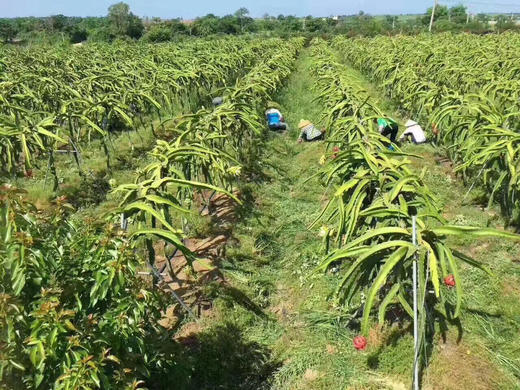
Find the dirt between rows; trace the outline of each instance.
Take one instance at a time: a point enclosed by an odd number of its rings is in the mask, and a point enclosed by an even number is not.
[[[220,284],[226,282],[219,268],[220,261],[225,255],[226,246],[231,235],[231,229],[236,220],[236,202],[230,197],[224,194],[212,194],[209,190],[195,195],[194,200],[197,205],[200,215],[210,218],[215,235],[210,237],[185,239],[184,244],[195,256],[194,261],[188,261],[181,251],[177,251],[163,241],[158,241],[154,245],[156,255],[155,266],[163,278],[159,283],[160,287],[167,293],[175,292],[192,311],[195,315],[200,316],[212,308],[212,302],[204,295],[204,287],[210,283]],[[173,329],[186,314],[180,304],[175,303],[165,310],[159,324],[168,329]],[[234,190],[233,195],[239,199],[240,193]]]

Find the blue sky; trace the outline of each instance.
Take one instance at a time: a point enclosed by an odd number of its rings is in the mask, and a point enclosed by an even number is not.
[[[142,16],[169,18],[181,17],[187,19],[211,13],[222,15],[232,13],[241,6],[249,9],[252,16],[259,17],[266,13],[273,15],[286,14],[301,16],[311,15],[324,16],[339,14],[352,14],[362,10],[368,13],[377,14],[422,13],[432,4],[434,0],[262,0],[130,0],[126,0],[135,14]],[[106,15],[108,6],[118,0],[0,0],[0,17],[31,16],[46,16],[60,13],[70,16],[99,16]],[[520,0],[476,0],[470,1],[448,0],[440,0],[441,4],[455,5],[459,3],[463,3],[468,6],[471,12],[520,12]]]

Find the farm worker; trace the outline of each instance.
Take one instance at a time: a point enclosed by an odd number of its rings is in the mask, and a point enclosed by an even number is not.
[[[399,139],[401,141],[411,139],[414,144],[421,144],[426,142],[426,137],[424,132],[420,125],[416,122],[412,120],[408,120],[405,125],[406,129]]]
[[[287,130],[288,127],[284,120],[283,116],[278,108],[280,108],[278,104],[274,102],[268,102],[267,107],[269,108],[265,112],[266,118],[268,125],[271,130]]]
[[[224,100],[223,97],[219,96],[212,99],[212,103],[214,107],[218,107],[218,106],[222,105]]]
[[[298,126],[300,130],[300,135],[298,139],[298,144],[304,141],[309,142],[323,140],[325,135],[325,129],[317,129],[310,121],[301,119]]]
[[[398,131],[398,125],[396,121],[391,118],[378,118],[377,121],[379,131],[383,136],[387,136],[391,141],[391,142],[395,142]]]

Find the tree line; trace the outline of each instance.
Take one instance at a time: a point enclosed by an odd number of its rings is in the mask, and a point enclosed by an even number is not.
[[[413,34],[428,30],[432,9],[428,9],[425,15],[400,15],[372,16],[361,11],[355,15],[346,15],[331,17],[301,17],[281,15],[273,16],[266,14],[261,18],[253,19],[246,8],[240,8],[233,14],[222,16],[209,14],[191,21],[184,21],[180,19],[140,18],[132,13],[128,4],[121,2],[109,7],[107,17],[70,17],[59,15],[38,18],[34,17],[7,19],[0,19],[0,40],[5,42],[36,41],[68,41],[75,43],[86,41],[113,41],[118,39],[135,40],[139,39],[150,42],[161,42],[174,40],[189,36],[205,36],[223,34],[234,35],[252,33],[279,36],[345,34],[351,36],[373,36],[383,34]],[[494,16],[494,25],[490,24],[491,16],[486,14],[470,15],[462,4],[450,8],[439,4],[434,13],[434,31],[465,31],[475,33],[482,33],[518,29],[513,16],[499,15]]]

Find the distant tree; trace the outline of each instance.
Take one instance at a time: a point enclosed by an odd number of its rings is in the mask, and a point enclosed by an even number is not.
[[[6,19],[0,19],[0,39],[1,39],[5,42],[9,42],[13,40],[16,36],[18,32],[18,30],[14,22],[10,20]]]
[[[456,23],[447,19],[441,19],[436,22],[433,26],[434,31],[437,32],[441,32],[450,31],[454,32],[456,31],[460,31],[462,27],[460,23]]]
[[[57,15],[54,15],[49,18],[50,22],[51,29],[55,31],[62,31],[66,25],[67,23],[67,17],[61,14]]]
[[[41,31],[45,30],[46,26],[46,22],[45,22],[44,18],[26,17],[28,18],[20,18],[16,20],[18,28],[20,33],[37,31]]]
[[[392,29],[398,26],[398,16],[394,15],[386,15],[385,17],[385,21],[387,25],[387,28]]]
[[[75,27],[69,32],[71,44],[72,43],[79,43],[87,40],[88,36],[87,30],[76,27]]]
[[[109,9],[108,17],[113,34],[117,36],[122,36],[126,35],[132,38],[137,39],[141,37],[144,30],[144,26],[141,19],[132,13],[131,14],[129,5],[123,2],[119,2],[110,6]]]
[[[477,14],[476,18],[479,22],[488,23],[490,20],[491,19],[490,16],[484,13],[480,13],[478,14]]]
[[[82,18],[81,22],[79,24],[81,27],[86,29],[87,30],[94,30],[102,28],[108,28],[110,23],[110,21],[105,17],[88,17],[86,18]]]
[[[102,27],[91,30],[88,36],[88,40],[90,41],[97,42],[103,42],[112,41],[115,37],[115,36],[112,32],[111,27],[110,29],[107,25]]]
[[[130,12],[127,31],[126,35],[134,39],[138,39],[142,37],[144,30],[144,26],[141,19],[137,16],[131,13]]]
[[[495,19],[497,23],[496,24],[495,26],[496,30],[500,32],[508,30],[514,30],[518,29],[518,27],[515,22],[511,19],[511,17],[504,15],[498,15]]]
[[[230,34],[237,34],[241,32],[242,30],[240,23],[238,18],[232,15],[227,15],[219,19],[217,31],[221,33]]]
[[[311,16],[306,18],[306,31],[313,33],[316,32],[325,32],[328,30],[328,26],[326,20],[323,20],[323,18],[314,18]]]
[[[466,7],[462,5],[458,5],[458,6],[451,7],[448,12],[449,12],[449,19],[454,23],[460,23],[458,24],[466,23],[467,19],[467,9]]]
[[[448,11],[449,11],[447,6],[439,5],[435,6],[434,21],[440,20],[443,19],[448,19]],[[431,17],[432,13],[432,7],[430,7],[429,9],[428,7],[426,14],[422,19],[422,21],[424,25],[428,25],[430,22]]]
[[[288,15],[290,16],[285,17],[281,25],[282,30],[286,32],[293,32],[291,33],[303,31],[302,30],[303,26],[300,20],[296,17],[292,15]]]
[[[421,17],[417,17],[413,18],[409,18],[402,22],[400,28],[401,31],[408,34],[415,34],[421,32],[419,31],[424,31],[425,27],[423,23],[423,18]]]
[[[273,32],[279,27],[280,23],[276,18],[267,14],[265,14],[263,18],[255,22],[257,29],[261,31],[269,31]]]
[[[238,21],[238,23],[240,27],[240,31],[243,32],[253,21],[253,19],[249,17],[249,10],[244,7],[240,7],[234,14]]]
[[[158,24],[160,23],[151,25],[149,30],[143,37],[144,40],[150,42],[165,42],[171,40],[173,36],[172,30],[165,24]]]
[[[187,25],[183,23],[179,19],[175,19],[168,22],[168,24],[172,31],[173,35],[183,35],[188,34],[189,30],[188,26]]]
[[[334,31],[338,33],[346,34],[349,36],[372,36],[383,33],[389,29],[389,27],[385,20],[379,20],[370,15],[363,12],[356,15],[349,16],[336,25]]]
[[[112,29],[115,35],[121,36],[126,34],[128,30],[130,22],[130,9],[129,5],[123,2],[119,2],[110,6],[108,10],[109,11],[108,16]]]
[[[472,20],[474,21],[469,21],[469,23],[468,24],[464,24],[463,29],[463,30],[467,32],[480,34],[490,30],[488,22],[482,22],[478,20]]]
[[[364,12],[365,11],[359,11],[358,15],[355,18],[361,21],[367,21],[373,19],[373,16]]]
[[[249,11],[247,8],[243,7],[242,7],[235,11],[234,16],[235,16],[239,19],[244,18],[249,16]]]
[[[93,17],[83,18],[58,15],[41,18],[30,17],[0,20],[0,40],[8,41],[18,36],[34,41],[35,37],[46,36],[57,41],[63,41],[66,35],[55,32],[66,33],[72,42],[80,42],[88,38],[91,41],[111,41],[118,38],[140,39],[145,31],[144,39],[151,42],[159,42],[171,40],[182,35],[190,35],[205,36],[213,34],[238,34],[259,31],[272,35],[287,37],[303,32],[315,35],[331,33],[339,33],[351,36],[368,36],[393,33],[416,34],[425,30],[430,21],[431,7],[424,16],[401,18],[394,15],[386,15],[380,18],[375,18],[361,10],[357,14],[339,17],[317,18],[310,15],[304,18],[281,14],[276,17],[265,13],[261,19],[252,19],[247,8],[242,7],[232,14],[221,17],[210,14],[196,19],[193,23],[187,24],[179,20],[162,20],[158,18],[148,18],[142,19],[132,13],[128,4],[120,2],[109,7],[108,17]],[[465,6],[459,5],[449,8],[438,4],[435,11],[434,31],[463,31],[481,33],[494,29],[500,31],[518,28],[508,15],[497,17],[497,26],[491,27],[488,23],[490,16],[481,13],[467,23],[467,10]],[[51,34],[38,34],[45,31]]]
[[[219,28],[219,21],[217,17],[213,14],[209,14],[203,17],[198,18],[193,22],[192,30],[195,35],[201,36],[205,36],[217,33]]]

